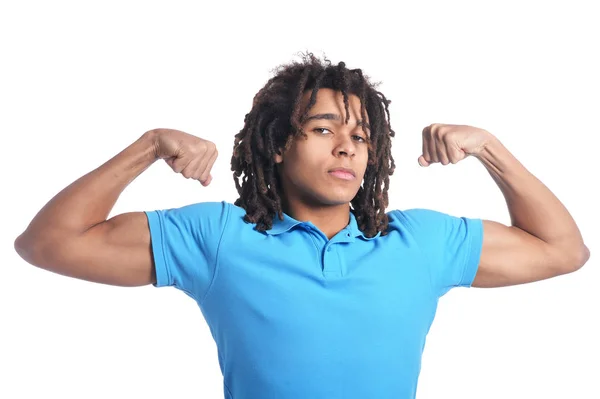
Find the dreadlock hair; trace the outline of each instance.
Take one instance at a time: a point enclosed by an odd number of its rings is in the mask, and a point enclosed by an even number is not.
[[[366,237],[373,237],[379,232],[384,236],[387,232],[388,220],[385,210],[388,204],[389,177],[394,173],[395,165],[391,152],[391,139],[395,134],[391,127],[388,106],[392,102],[376,89],[379,83],[370,83],[368,76],[363,75],[361,69],[347,69],[344,61],[335,66],[326,58],[322,61],[310,53],[302,54],[302,61],[285,64],[275,68],[275,74],[254,97],[252,109],[244,118],[244,127],[235,136],[231,167],[239,197],[234,204],[246,210],[245,222],[255,223],[258,231],[271,230],[276,215],[283,221],[282,201],[280,196],[282,189],[273,155],[286,151],[295,139],[308,136],[300,128],[315,102],[319,88],[329,88],[342,93],[346,112],[345,124],[349,122],[349,103],[348,98],[350,94],[358,96],[361,104],[361,120],[367,115],[371,129],[368,141],[368,162],[363,182],[356,195],[351,201],[351,207],[360,229]],[[301,100],[304,94],[312,90],[310,100],[305,109],[300,109]]]

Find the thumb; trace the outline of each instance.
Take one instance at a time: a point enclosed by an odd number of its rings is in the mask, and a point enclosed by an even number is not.
[[[418,159],[418,162],[420,166],[425,167],[429,166],[431,164],[425,160],[422,154]]]
[[[203,183],[201,180],[201,184],[206,187],[207,186],[211,183],[212,179],[212,175],[210,173],[208,177]]]

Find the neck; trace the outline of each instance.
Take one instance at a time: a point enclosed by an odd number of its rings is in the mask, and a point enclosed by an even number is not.
[[[309,221],[313,224],[330,239],[347,226],[349,222],[350,212],[350,203],[331,205],[311,205],[295,200],[287,200],[282,204],[284,212],[293,218],[299,221]]]

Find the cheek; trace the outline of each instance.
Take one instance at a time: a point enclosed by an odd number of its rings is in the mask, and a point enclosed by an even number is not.
[[[323,171],[327,161],[326,159],[321,159],[318,154],[310,154],[312,155],[305,154],[301,157],[288,158],[287,162],[285,165],[286,170],[285,171],[287,177],[294,186],[301,187],[305,189],[314,188],[323,184],[325,176]]]
[[[318,143],[302,143],[302,145],[297,145],[288,155],[289,164],[302,169],[322,169],[331,153],[323,146],[314,145]]]
[[[311,159],[307,157],[306,154],[299,153],[298,151],[290,151],[287,155],[285,159],[284,164],[285,172],[289,179],[294,183],[298,183],[304,180],[311,175],[312,166]]]
[[[288,166],[287,173],[288,178],[296,185],[310,185],[311,182],[315,181],[317,172],[315,165],[308,162],[305,160],[293,164]]]
[[[361,151],[357,155],[358,157],[356,164],[359,165],[362,170],[362,174],[364,175],[364,171],[365,172],[368,165],[369,156],[368,154],[368,150],[365,146],[365,149]],[[357,165],[357,169],[360,169],[359,168]]]

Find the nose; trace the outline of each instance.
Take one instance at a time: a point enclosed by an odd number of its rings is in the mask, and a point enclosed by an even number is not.
[[[350,134],[348,135],[343,135],[338,141],[334,149],[334,155],[339,156],[345,156],[352,157],[355,155],[356,149],[355,143],[353,142]]]

